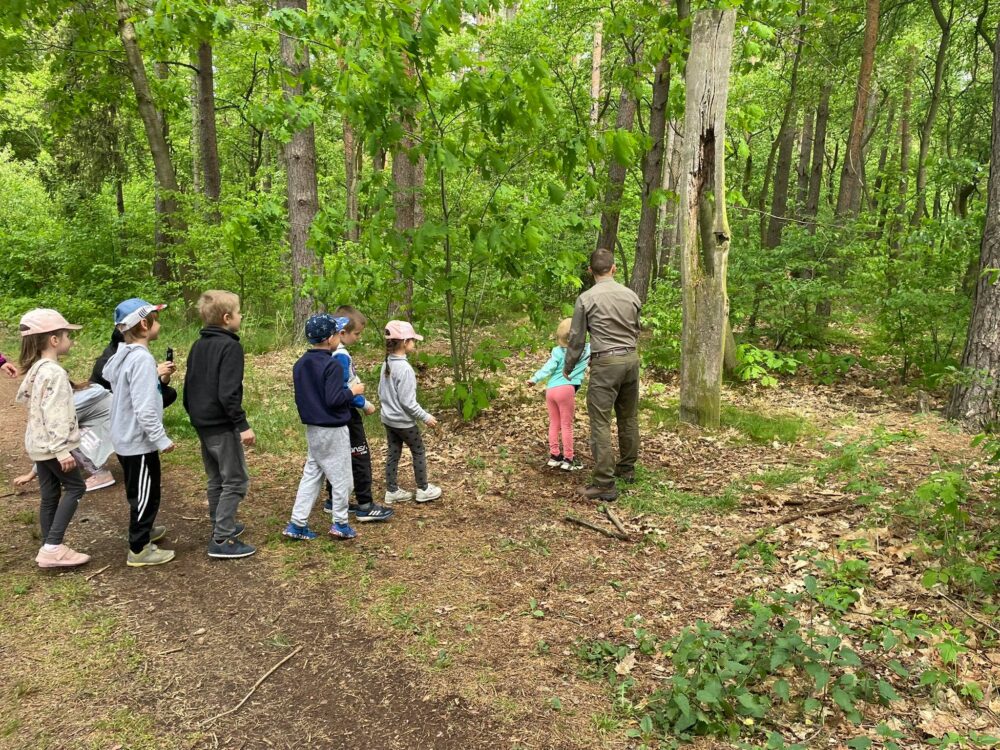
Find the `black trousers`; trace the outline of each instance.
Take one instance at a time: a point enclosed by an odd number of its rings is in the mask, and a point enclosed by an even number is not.
[[[138,553],[149,543],[151,530],[153,526],[159,509],[161,497],[161,471],[160,454],[156,451],[140,455],[118,457],[124,475],[126,495],[130,508],[129,537],[129,547],[132,552]]]
[[[388,446],[386,468],[386,489],[391,492],[399,489],[397,480],[399,464],[404,444],[410,448],[413,464],[415,482],[418,489],[427,489],[426,453],[419,426],[401,428],[384,425],[387,433]]]
[[[355,498],[358,505],[367,507],[373,502],[372,489],[372,477],[371,456],[364,425],[362,411],[352,407],[350,421],[348,427],[351,450],[351,461]],[[327,481],[327,496],[331,497],[331,485]]]
[[[43,544],[62,544],[65,532],[86,490],[85,482],[79,468],[75,468],[68,472],[63,471],[57,458],[35,463],[41,494],[41,502],[39,516]]]

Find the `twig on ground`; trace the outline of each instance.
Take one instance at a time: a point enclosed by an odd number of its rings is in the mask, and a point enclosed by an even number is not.
[[[179,517],[183,520],[199,522],[197,521],[202,521],[205,519],[201,518],[189,517],[185,516],[181,516]]]
[[[109,564],[91,574],[85,576],[84,579],[85,581],[89,581],[107,570],[112,566]]]
[[[161,652],[157,655],[163,656],[182,651],[186,648],[186,645],[182,645],[177,647]]]
[[[621,541],[628,541],[628,537],[620,534],[616,531],[611,530],[571,515],[566,515],[564,521],[584,527]]]
[[[752,544],[772,531],[779,527],[810,516],[817,517],[832,515],[840,511],[853,507],[854,503],[842,503],[822,509],[813,508],[785,515],[772,524],[745,538],[739,543],[733,553],[741,547]]]
[[[303,645],[299,645],[273,666],[260,678],[257,681],[250,690],[236,706],[201,722],[200,726],[205,726],[223,717],[236,712],[245,704],[263,682],[285,663],[303,649]]]
[[[998,635],[1000,635],[1000,629],[978,618],[977,616],[942,592],[938,592],[943,599],[977,623],[989,629]]]
[[[604,506],[603,510],[605,514],[622,535],[628,539],[629,535],[622,522],[614,511],[609,506]]]

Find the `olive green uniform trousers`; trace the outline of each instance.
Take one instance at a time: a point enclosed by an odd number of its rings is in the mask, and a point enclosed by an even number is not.
[[[590,378],[587,395],[587,405],[590,422],[590,442],[594,464],[592,481],[595,486],[610,486],[614,484],[616,474],[621,475],[632,473],[638,458],[639,442],[638,412],[639,390],[639,358],[636,352],[623,355],[612,355],[590,359]],[[616,464],[611,439],[611,423],[612,411],[616,417],[618,430],[619,458]]]

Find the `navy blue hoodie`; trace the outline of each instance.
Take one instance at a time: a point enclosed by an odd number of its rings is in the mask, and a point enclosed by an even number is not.
[[[296,404],[302,424],[326,427],[338,427],[347,425],[351,419],[351,407],[354,396],[350,389],[346,387],[342,366],[329,350],[311,349],[304,353],[294,365],[293,372]]]

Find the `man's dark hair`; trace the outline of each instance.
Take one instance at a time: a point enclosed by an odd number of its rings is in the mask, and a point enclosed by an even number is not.
[[[605,275],[609,273],[614,263],[614,257],[612,251],[602,248],[598,248],[591,253],[589,264],[592,271],[595,275]]]

